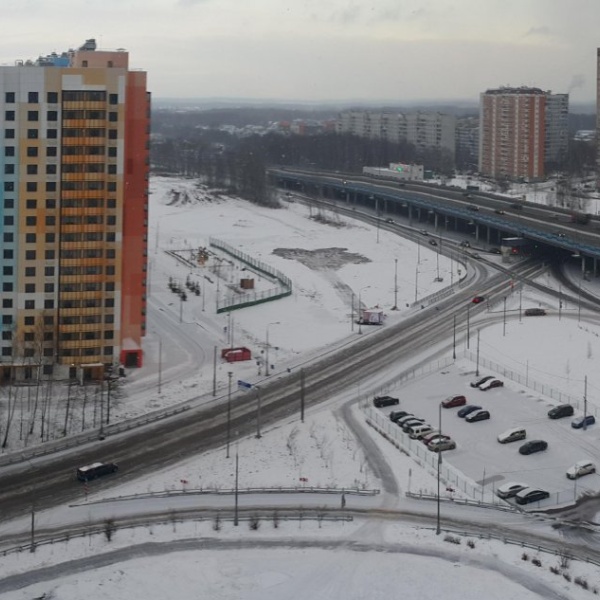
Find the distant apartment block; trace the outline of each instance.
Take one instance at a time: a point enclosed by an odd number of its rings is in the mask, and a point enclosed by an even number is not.
[[[504,87],[486,91],[480,95],[479,170],[482,174],[497,178],[508,178],[512,179],[525,178],[534,180],[544,178],[546,165],[560,164],[566,154],[568,139],[568,94],[553,95],[538,88],[523,87],[515,88]]]
[[[479,117],[463,117],[457,119],[456,132],[456,163],[458,168],[474,171],[478,170],[479,142]]]
[[[146,330],[146,283],[150,109],[145,72],[130,69],[127,51],[99,51],[92,39],[78,49],[0,67],[0,212],[2,265],[0,283],[2,294],[0,356],[0,376],[3,380],[44,377],[102,377],[106,365],[142,366],[141,342]]]
[[[370,139],[384,139],[390,142],[397,143],[404,141],[414,144],[418,149],[432,148],[447,149],[454,157],[455,149],[456,118],[452,115],[437,113],[420,112],[412,113],[383,112],[350,110],[340,113],[336,122],[336,133],[348,133]]]

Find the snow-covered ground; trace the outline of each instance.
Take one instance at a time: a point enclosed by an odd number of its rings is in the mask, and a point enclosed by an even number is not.
[[[266,337],[273,376],[280,376],[330,347],[358,337],[358,326],[351,323],[351,304],[382,307],[390,324],[419,311],[422,299],[465,276],[466,265],[457,254],[451,259],[438,255],[425,236],[418,246],[383,228],[379,231],[331,213],[318,222],[301,203],[287,203],[279,210],[257,208],[239,200],[210,197],[190,180],[155,178],[151,181],[150,306],[144,368],[127,373],[127,396],[114,407],[114,419],[129,416],[211,392],[214,347],[247,346],[263,361],[244,363],[217,363],[218,396],[226,392],[228,374],[255,385],[265,377]],[[117,531],[110,543],[103,534],[38,548],[36,552],[2,557],[2,576],[29,572],[21,590],[5,591],[5,598],[130,598],[345,598],[421,598],[441,594],[448,598],[586,598],[591,594],[573,581],[579,576],[592,587],[598,585],[598,568],[573,561],[560,568],[560,558],[489,540],[462,538],[459,546],[416,525],[355,519],[351,522],[281,522],[277,528],[267,519],[254,531],[244,521],[238,529],[226,520],[217,532],[213,519]],[[36,515],[37,527],[56,526],[86,512],[111,511],[132,502],[143,511],[147,501],[102,502],[106,497],[163,491],[192,490],[202,488],[232,488],[234,483],[234,456],[239,456],[239,487],[300,485],[382,489],[358,440],[335,407],[310,410],[303,425],[292,419],[262,432],[264,437],[237,440],[228,459],[224,449],[187,459],[156,475],[106,491],[92,482],[87,500],[82,492],[81,507],[65,507]],[[471,322],[470,352],[475,350],[476,330],[480,330],[481,358],[518,371],[532,380],[544,380],[562,392],[581,397],[586,376],[590,405],[599,405],[600,376],[592,369],[599,352],[600,331],[574,303],[563,306],[560,320],[555,301],[526,286],[508,295],[508,323]],[[295,283],[292,297],[223,315],[215,315],[217,283],[211,264],[189,268],[164,251],[189,252],[191,248],[206,247],[212,235],[286,274]],[[418,464],[366,426],[360,410],[351,410],[364,435],[371,435],[392,470],[399,489],[398,495],[381,494],[368,500],[392,508],[415,507],[403,494],[408,490],[435,493],[435,471]],[[182,302],[166,287],[170,276],[184,281],[188,276],[198,281],[203,293]],[[228,274],[220,267],[220,291],[231,290],[243,272],[235,261]],[[550,309],[547,317],[518,319],[519,308],[542,305]],[[375,389],[352,390],[342,402],[371,397]],[[277,248],[301,250],[293,260],[272,253]],[[415,394],[431,395],[427,377],[421,377]],[[169,546],[170,540],[198,540],[198,547]],[[461,355],[467,350],[464,323],[459,333],[458,350]],[[28,527],[24,522],[2,525],[5,533]],[[349,494],[344,499],[350,509],[364,500]],[[503,306],[491,306],[482,316],[501,315]],[[376,336],[378,327],[362,327],[362,335]],[[36,570],[50,567],[41,581],[35,584]],[[475,363],[460,362],[465,373],[475,369]],[[535,523],[551,532],[550,524]],[[326,500],[338,504],[340,495]],[[257,273],[256,285],[265,285]]]

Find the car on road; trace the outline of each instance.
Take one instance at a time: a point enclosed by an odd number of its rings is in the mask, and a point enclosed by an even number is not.
[[[502,387],[504,386],[504,382],[496,378],[493,378],[489,380],[480,385],[479,388],[481,391],[485,391],[498,387]]]
[[[399,405],[399,399],[389,396],[376,396],[373,401],[374,406],[378,408],[395,405]]]
[[[432,441],[426,446],[433,452],[439,452],[447,450],[456,449],[456,442],[451,439],[436,439]]]
[[[576,418],[572,420],[571,425],[572,428],[579,429],[595,424],[595,419],[594,415],[588,415],[582,416]]]
[[[386,218],[385,221],[387,223],[392,224],[394,223],[393,219],[389,218]]]
[[[526,438],[526,429],[522,427],[516,427],[509,429],[498,435],[497,439],[499,443],[503,444],[521,440]]]
[[[437,246],[438,244],[435,239],[430,239],[429,242],[429,244],[433,246]]]
[[[523,490],[529,487],[529,485],[524,483],[516,482],[507,482],[497,488],[496,493],[497,496],[503,499],[514,497],[518,493]]]
[[[467,208],[472,211],[479,211],[479,206],[475,205],[469,205]]]
[[[540,501],[549,498],[550,496],[549,492],[545,490],[538,488],[534,488],[530,487],[520,491],[515,495],[515,499],[518,504],[522,505]]]
[[[485,420],[490,420],[490,412],[487,410],[478,410],[470,413],[465,417],[465,421],[470,423]]]
[[[104,463],[98,462],[90,465],[81,467],[77,469],[76,474],[77,479],[81,481],[86,482],[108,474],[114,473],[118,471],[118,466],[113,463]]]
[[[489,375],[491,376],[485,376],[475,380],[470,383],[470,386],[475,388],[478,387],[487,381],[488,381],[494,378],[494,376]]]
[[[462,406],[466,405],[467,401],[465,395],[453,395],[455,396],[450,396],[441,402],[443,408],[450,408],[455,407]]]
[[[420,230],[420,233],[425,236],[429,236],[429,232],[426,230]]]
[[[570,479],[577,479],[588,474],[591,474],[596,472],[595,466],[593,462],[589,460],[581,460],[576,463],[572,466],[566,471],[566,477]]]
[[[550,419],[559,419],[565,417],[574,415],[574,409],[572,405],[568,404],[562,404],[556,406],[549,410],[547,414]]]
[[[544,316],[547,314],[545,309],[536,307],[534,308],[526,308],[524,312],[525,316]]]
[[[523,206],[522,204],[518,203],[513,203],[509,206],[512,208],[518,210],[522,210]]]
[[[463,247],[470,248],[471,246],[470,242],[468,240],[464,240],[460,242],[460,247]]]
[[[532,440],[520,446],[519,453],[523,455],[528,455],[542,451],[546,450],[548,446],[547,442],[543,440]]]
[[[484,302],[486,297],[478,295],[473,298],[471,302],[474,304],[478,304]]]
[[[493,247],[489,249],[489,252],[493,254],[500,255],[501,253],[501,252],[500,248],[494,247]]]
[[[406,411],[392,411],[389,415],[389,417],[392,422],[396,422],[401,418],[406,416],[410,414],[412,414]]]
[[[482,407],[478,405],[466,405],[457,412],[457,416],[461,418],[465,418],[467,415],[471,413],[482,409]]]
[[[504,215],[505,213],[505,211],[501,209],[496,209],[493,211],[497,214]]]

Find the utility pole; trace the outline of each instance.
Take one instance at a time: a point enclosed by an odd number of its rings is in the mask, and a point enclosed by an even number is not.
[[[453,358],[455,361],[456,357],[456,315],[454,315],[453,320]]]
[[[503,338],[506,334],[506,296],[504,296],[503,301]]]
[[[262,437],[261,434],[261,401],[260,386],[254,386],[256,390],[257,396],[257,429],[256,438],[259,439]]]
[[[213,368],[213,397],[216,396],[217,386],[217,346],[214,346]]]
[[[35,513],[34,508],[32,505],[31,514],[31,526],[30,547],[30,552],[33,553],[35,552]]]
[[[394,284],[394,304],[391,310],[398,310],[397,303],[398,288],[397,281],[397,274],[398,260],[396,257],[395,259]]]
[[[159,337],[159,347],[158,368],[158,392],[159,396],[161,394],[162,374],[162,339],[163,338]]]
[[[301,422],[304,423],[305,401],[305,377],[304,368],[301,368],[300,373],[301,391],[300,389],[301,411]]]
[[[584,378],[584,414],[583,429],[586,430],[587,428],[587,374]]]
[[[233,374],[230,370],[228,373],[228,389],[227,412],[227,431],[226,454],[226,458],[230,458],[230,448],[231,426],[231,392],[232,376]]]
[[[238,526],[239,522],[238,515],[238,492],[239,486],[238,488],[239,476],[239,467],[238,450],[236,445],[235,475],[235,490],[234,513],[234,526]]]
[[[477,342],[476,363],[476,375],[478,378],[480,373],[479,371],[480,341],[480,330],[478,327],[477,332]]]

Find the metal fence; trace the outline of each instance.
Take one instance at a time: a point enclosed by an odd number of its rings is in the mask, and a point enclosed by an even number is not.
[[[217,298],[217,313],[227,312],[249,306],[274,300],[291,295],[292,291],[292,280],[276,269],[237,249],[227,243],[215,238],[209,238],[209,245],[220,250],[233,257],[237,260],[247,265],[254,271],[270,279],[279,284],[276,288],[260,292],[242,293],[234,297],[225,298],[225,304],[220,304],[220,298]]]

